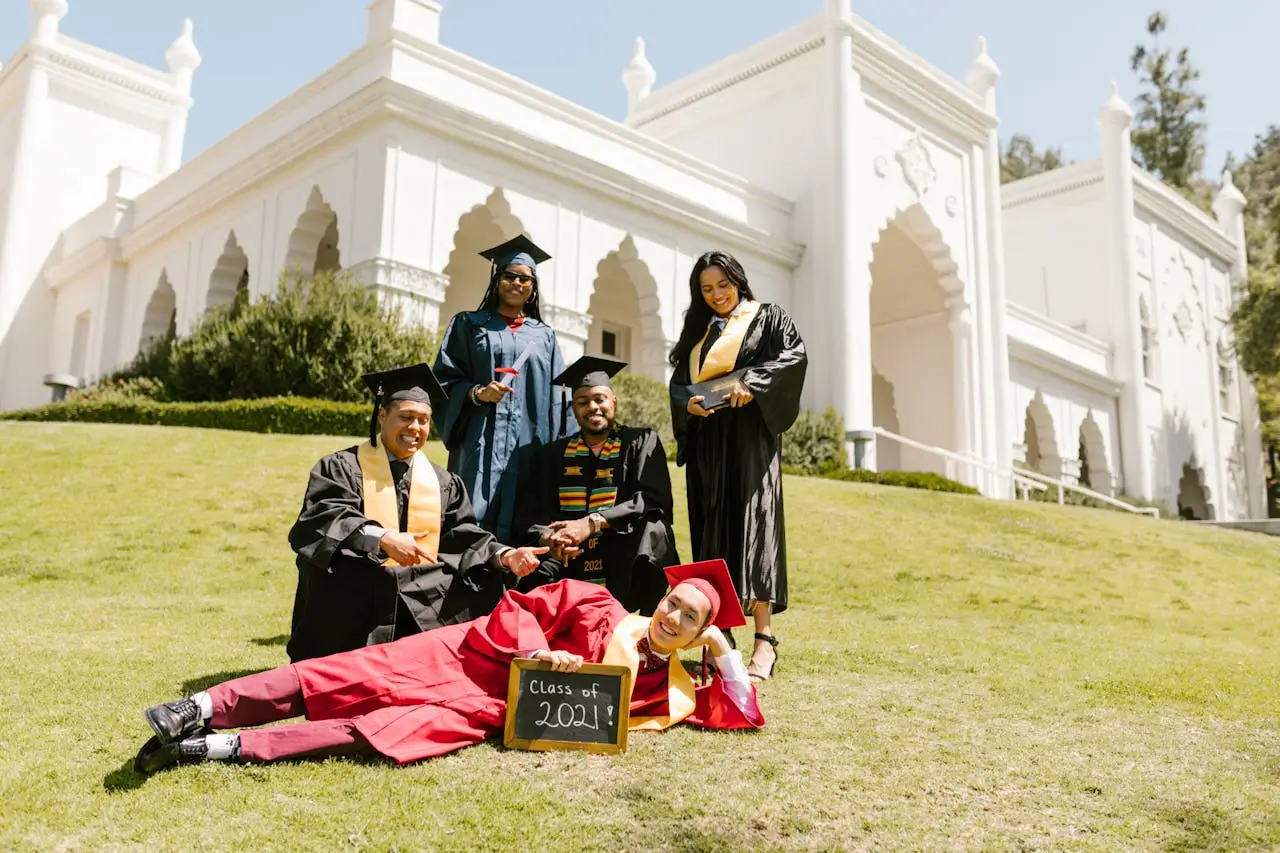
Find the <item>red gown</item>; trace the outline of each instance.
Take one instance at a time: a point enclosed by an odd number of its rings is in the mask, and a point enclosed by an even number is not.
[[[308,721],[348,720],[376,751],[403,764],[460,749],[501,733],[504,725],[510,661],[515,657],[545,648],[580,654],[587,662],[625,663],[633,668],[632,729],[662,729],[679,722],[717,729],[759,728],[765,724],[753,687],[742,709],[729,697],[718,674],[705,685],[694,687],[675,654],[667,671],[637,673],[638,656],[634,646],[650,620],[630,615],[604,588],[587,582],[566,579],[525,593],[509,590],[492,613],[472,621],[293,665],[300,683]]]

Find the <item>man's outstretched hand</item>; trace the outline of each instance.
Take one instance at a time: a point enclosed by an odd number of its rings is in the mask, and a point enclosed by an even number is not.
[[[540,562],[539,556],[548,552],[549,548],[545,546],[523,546],[506,552],[501,558],[501,563],[503,567],[510,571],[518,577],[525,577],[539,567]]]

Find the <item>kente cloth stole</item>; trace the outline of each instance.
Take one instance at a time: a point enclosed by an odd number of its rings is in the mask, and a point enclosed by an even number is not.
[[[604,443],[595,465],[593,475],[586,475],[584,462],[590,462],[593,455],[591,450],[580,435],[569,439],[564,454],[564,462],[559,479],[559,508],[563,514],[585,514],[613,507],[616,501],[617,489],[615,473],[621,452],[621,441],[617,425]]]
[[[695,685],[682,664],[678,653],[673,652],[668,662],[668,714],[661,716],[633,716],[629,718],[628,731],[645,730],[663,730],[682,721],[696,709]],[[614,630],[606,650],[602,664],[628,666],[632,674],[631,683],[635,684],[639,666],[639,655],[638,644],[647,634],[651,618],[631,614],[625,617]]]
[[[739,355],[747,331],[760,309],[760,303],[753,301],[743,303],[741,311],[728,319],[720,336],[713,344],[704,362],[698,363],[702,346],[710,330],[710,326],[692,350],[690,354],[690,365],[694,384],[727,374],[733,370]]]
[[[430,556],[432,562],[437,561],[442,524],[442,501],[440,484],[433,468],[423,452],[419,450],[415,454],[411,464],[407,519],[407,531]],[[362,476],[364,516],[390,531],[399,531],[399,516],[395,482],[386,452],[381,446],[361,442],[357,454]],[[399,565],[388,556],[383,565]]]

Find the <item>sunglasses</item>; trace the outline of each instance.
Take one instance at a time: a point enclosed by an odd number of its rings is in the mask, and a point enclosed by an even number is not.
[[[525,274],[510,272],[503,272],[500,278],[504,281],[521,285],[532,284],[534,280],[533,276]]]

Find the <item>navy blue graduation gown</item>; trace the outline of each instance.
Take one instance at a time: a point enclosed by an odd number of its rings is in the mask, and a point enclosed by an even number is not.
[[[550,381],[565,368],[553,328],[538,320],[528,317],[514,333],[498,312],[485,310],[455,314],[447,328],[433,371],[449,397],[447,405],[437,407],[432,414],[437,429],[449,452],[448,469],[462,477],[479,523],[503,542],[511,542],[520,484],[528,480],[540,447],[565,436],[568,416],[567,396]],[[497,379],[515,389],[496,404],[475,404],[468,398],[472,388]],[[526,348],[532,349],[516,376],[495,373],[497,367],[512,367]]]

